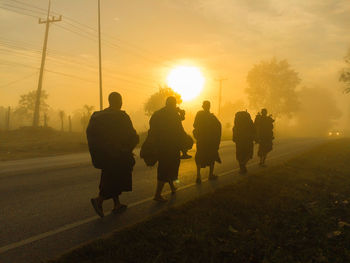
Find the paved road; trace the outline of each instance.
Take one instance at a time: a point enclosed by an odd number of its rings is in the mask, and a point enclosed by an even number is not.
[[[151,201],[155,186],[156,174],[155,168],[149,168],[144,165],[143,161],[137,158],[133,179],[134,187],[133,192],[122,195],[121,201],[130,205],[128,211],[122,215],[110,215],[101,220],[95,214],[90,204],[89,199],[98,193],[99,171],[91,167],[89,155],[85,153],[0,163],[0,262],[37,262],[44,259],[51,258],[70,248],[119,228],[136,222],[169,206],[179,204],[202,194],[207,193],[220,186],[231,183],[239,177],[236,172],[237,166],[233,142],[223,142],[220,151],[223,163],[216,166],[216,173],[221,176],[217,182],[207,182],[198,187],[194,185],[195,175],[195,165],[193,160],[182,161],[178,186],[180,190],[169,204],[160,206]],[[291,139],[277,142],[272,154],[270,164],[274,165],[298,152],[303,151],[321,142],[321,140],[313,139]],[[104,211],[109,211],[112,207],[112,201],[107,201],[104,206]],[[207,178],[207,170],[203,174],[203,178]],[[257,163],[254,159],[251,164]]]

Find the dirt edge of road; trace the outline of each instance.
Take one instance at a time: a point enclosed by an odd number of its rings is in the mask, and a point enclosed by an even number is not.
[[[279,262],[350,262],[350,165],[348,161],[350,154],[350,139],[329,141],[285,162],[281,165],[242,177],[237,183],[216,190],[213,194],[209,194],[175,208],[170,209],[146,221],[120,231],[116,231],[109,236],[81,246],[50,262],[60,263],[79,262]]]

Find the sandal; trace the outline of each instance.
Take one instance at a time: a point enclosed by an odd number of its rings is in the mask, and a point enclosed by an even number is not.
[[[124,212],[127,208],[127,205],[122,204],[117,208],[112,209],[112,213],[117,214]]]
[[[104,215],[103,211],[102,206],[99,205],[96,199],[91,199],[91,203],[96,213],[102,218],[104,217]]]
[[[214,175],[209,176],[208,179],[211,180],[217,180],[218,178],[218,176],[213,174]]]
[[[154,199],[152,200],[162,203],[168,202],[166,201],[169,201],[161,196],[159,197],[154,197]]]

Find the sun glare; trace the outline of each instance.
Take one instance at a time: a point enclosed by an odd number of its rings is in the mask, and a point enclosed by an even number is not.
[[[200,94],[204,87],[205,79],[198,67],[186,66],[178,66],[171,70],[167,78],[167,82],[168,86],[172,88],[175,92],[179,93],[184,101],[188,101],[194,99]]]

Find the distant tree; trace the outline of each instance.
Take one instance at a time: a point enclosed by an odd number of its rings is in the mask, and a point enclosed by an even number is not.
[[[295,116],[296,120],[297,128],[295,133],[304,136],[323,136],[327,135],[330,130],[335,127],[337,122],[342,115],[342,113],[338,107],[337,102],[333,94],[330,89],[318,87],[308,88],[303,87],[299,92],[300,96],[300,107]]]
[[[15,115],[16,114],[22,118],[27,120],[31,120],[33,117],[36,99],[36,90],[34,90],[20,96],[20,99],[17,107],[15,111]],[[48,93],[44,90],[43,89],[41,93],[40,106],[40,110],[42,113],[46,113],[48,111],[49,107],[49,106],[46,102],[48,98]]]
[[[339,80],[345,84],[345,87],[344,92],[346,93],[350,93],[350,49],[349,49],[347,54],[344,59],[345,63],[346,63],[346,67],[344,68],[343,69],[340,75]]]
[[[59,111],[59,115],[61,122],[61,130],[63,133],[64,129],[64,122],[65,112],[62,110]]]
[[[269,61],[263,61],[256,65],[248,72],[247,81],[249,86],[246,90],[249,102],[251,108],[258,111],[262,108],[268,108],[268,110],[276,116],[283,115],[291,116],[291,114],[297,110],[299,105],[297,92],[296,89],[300,82],[300,79],[297,72],[292,69],[286,60],[278,61],[275,58]]]
[[[45,112],[43,118],[44,116],[44,127],[48,127],[48,122],[49,118],[47,112]]]
[[[88,118],[90,118],[94,109],[94,106],[85,104],[83,107],[83,110],[84,108],[86,114]]]
[[[9,106],[7,110],[7,113],[5,118],[6,122],[5,128],[8,132],[10,130],[11,118],[11,107]]]
[[[88,123],[94,109],[94,106],[88,105],[84,105],[83,108],[83,113],[81,117],[81,122],[83,129],[83,131],[85,131],[87,127]]]
[[[163,107],[164,107],[166,99],[170,96],[174,96],[179,104],[182,103],[181,95],[175,92],[169,87],[165,85],[163,87],[159,86],[159,91],[150,96],[149,98],[146,102],[144,106],[144,108],[146,115],[150,116],[156,111]]]
[[[70,114],[68,117],[69,128],[68,130],[71,134],[72,130],[72,119]]]

